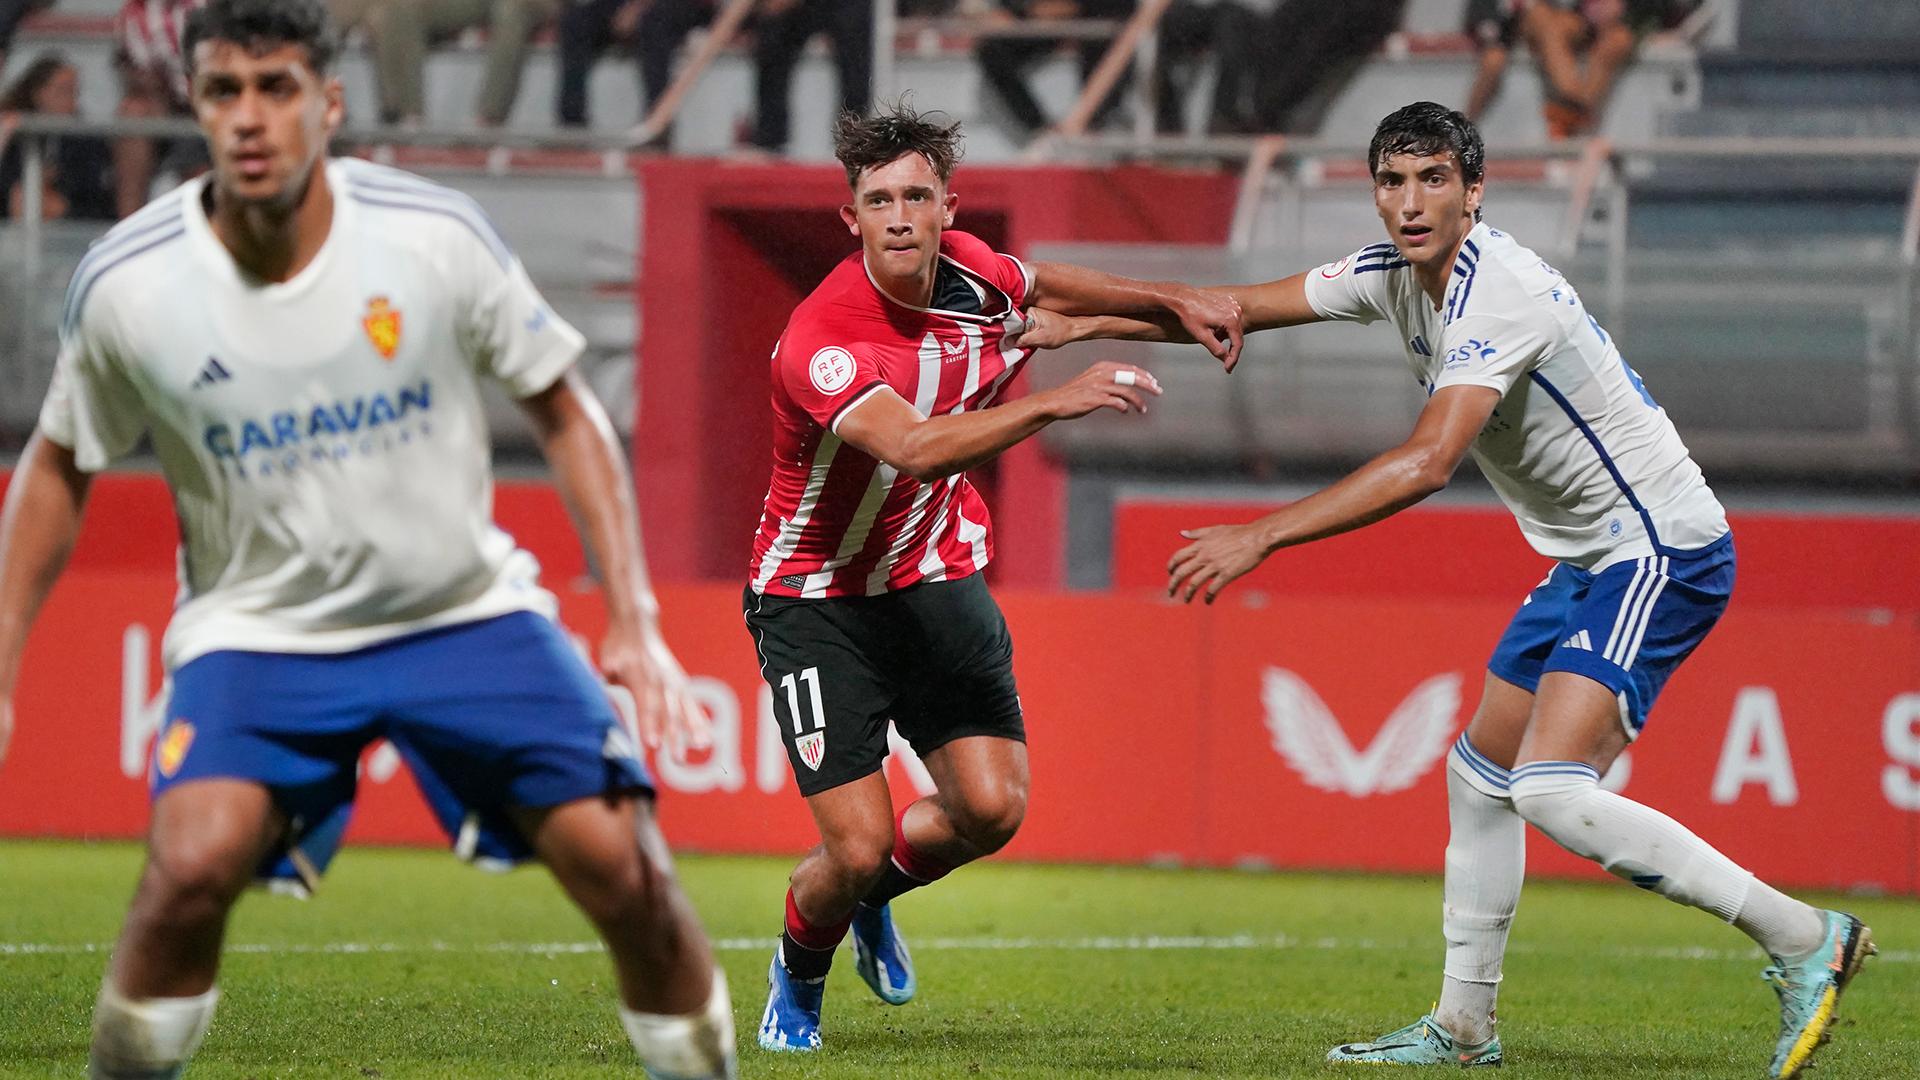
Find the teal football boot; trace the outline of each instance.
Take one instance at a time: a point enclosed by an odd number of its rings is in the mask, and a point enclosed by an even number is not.
[[[1502,1049],[1497,1033],[1482,1043],[1468,1044],[1446,1032],[1430,1014],[1408,1026],[1369,1042],[1345,1044],[1330,1050],[1326,1060],[1358,1064],[1393,1065],[1431,1065],[1463,1067],[1499,1067],[1502,1063]]]
[[[1775,1052],[1767,1076],[1776,1080],[1789,1080],[1802,1074],[1817,1050],[1831,1039],[1839,998],[1867,958],[1877,951],[1868,928],[1859,919],[1840,911],[1825,911],[1826,934],[1821,946],[1803,958],[1789,963],[1775,956],[1775,963],[1762,973],[1780,998],[1781,1024]]]

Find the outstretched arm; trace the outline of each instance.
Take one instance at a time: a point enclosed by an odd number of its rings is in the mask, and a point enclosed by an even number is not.
[[[1107,314],[1073,315],[1045,303],[1028,311],[1029,326],[1015,339],[1020,347],[1035,349],[1057,348],[1077,341],[1100,339],[1190,343],[1196,340],[1183,322],[1170,314],[1118,315]],[[1306,297],[1304,272],[1283,279],[1257,284],[1208,288],[1200,291],[1225,296],[1240,308],[1245,333],[1320,321]],[[1231,373],[1238,359],[1237,350],[1232,359],[1222,358],[1225,369]]]
[[[1191,542],[1170,558],[1168,594],[1188,603],[1199,593],[1209,603],[1232,581],[1250,571],[1274,551],[1347,532],[1384,519],[1444,488],[1500,401],[1501,393],[1491,387],[1466,385],[1441,389],[1430,398],[1408,440],[1323,490],[1250,523],[1182,531]]]
[[[604,675],[633,694],[644,741],[652,748],[661,747],[663,738],[700,748],[708,741],[708,720],[690,691],[686,675],[662,637],[658,622],[658,605],[651,586],[642,549],[633,486],[621,448],[603,408],[576,368],[572,368],[550,387],[521,400],[582,539],[600,573],[610,623],[598,657]]]
[[[1033,281],[1023,303],[1072,316],[1137,316],[1148,322],[1163,319],[1185,331],[1188,340],[1200,342],[1230,370],[1238,359],[1243,342],[1243,318],[1236,300],[1226,293],[1173,282],[1148,282],[1069,264],[1039,261],[1029,267]]]
[[[74,452],[35,432],[15,469],[0,516],[0,761],[4,759],[12,728],[11,702],[30,626],[71,554],[78,537],[91,476],[77,468]]]
[[[930,481],[950,476],[986,462],[1054,422],[1085,416],[1102,408],[1145,413],[1147,396],[1162,393],[1151,373],[1131,365],[1107,362],[1095,364],[1069,383],[981,411],[927,418],[890,388],[881,389],[845,413],[835,425],[835,433],[848,444],[916,479]]]

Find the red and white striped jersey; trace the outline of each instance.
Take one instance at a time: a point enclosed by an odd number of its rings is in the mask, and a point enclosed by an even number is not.
[[[171,95],[174,111],[187,112],[190,97],[183,40],[186,17],[204,4],[206,0],[127,0],[116,15],[114,30],[119,62],[148,75]]]
[[[845,443],[834,433],[841,416],[887,386],[927,417],[984,409],[994,403],[1029,354],[1003,343],[1032,284],[1025,266],[969,234],[947,230],[940,240],[943,271],[958,273],[980,300],[979,314],[911,307],[889,297],[872,282],[860,252],[848,257],[796,309],[773,354],[774,461],[772,478],[754,547],[750,586],[756,593],[811,598],[878,595],[927,580],[959,579],[985,568],[993,553],[990,521],[984,501],[962,473],[923,484]]]

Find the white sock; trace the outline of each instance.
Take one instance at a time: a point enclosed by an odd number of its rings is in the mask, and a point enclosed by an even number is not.
[[[1668,816],[1599,787],[1597,772],[1581,762],[1543,761],[1525,764],[1512,771],[1511,794],[1520,815],[1569,851],[1600,863],[1607,871],[1677,902],[1708,911],[1728,922],[1734,922],[1755,882],[1751,874]]]
[[[1447,945],[1443,984],[1434,1019],[1452,1035],[1472,1044],[1491,1038],[1504,949],[1524,878],[1525,824],[1507,796],[1508,772],[1478,753],[1463,733],[1448,756],[1448,781],[1450,837],[1445,860],[1443,930]]]
[[[1745,932],[1771,956],[1782,959],[1799,959],[1819,948],[1825,940],[1826,921],[1821,911],[1790,897],[1756,879],[1733,921],[1735,926]]]
[[[88,1073],[93,1080],[139,1080],[176,1075],[176,1070],[194,1053],[207,1031],[219,994],[217,988],[195,997],[132,999],[123,996],[108,979],[104,981],[96,1004]]]
[[[736,1074],[735,1037],[730,997],[724,972],[715,968],[708,1004],[698,1013],[682,1016],[641,1013],[619,1006],[620,1020],[639,1056],[647,1076],[655,1080],[733,1080]]]

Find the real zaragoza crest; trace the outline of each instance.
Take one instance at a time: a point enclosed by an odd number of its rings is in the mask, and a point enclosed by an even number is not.
[[[195,726],[184,718],[176,718],[167,727],[157,746],[156,753],[158,770],[163,777],[172,778],[179,770],[195,735]]]
[[[391,360],[398,350],[402,327],[402,313],[391,306],[387,296],[377,296],[370,299],[367,312],[362,321],[364,329],[371,343],[384,359]]]

